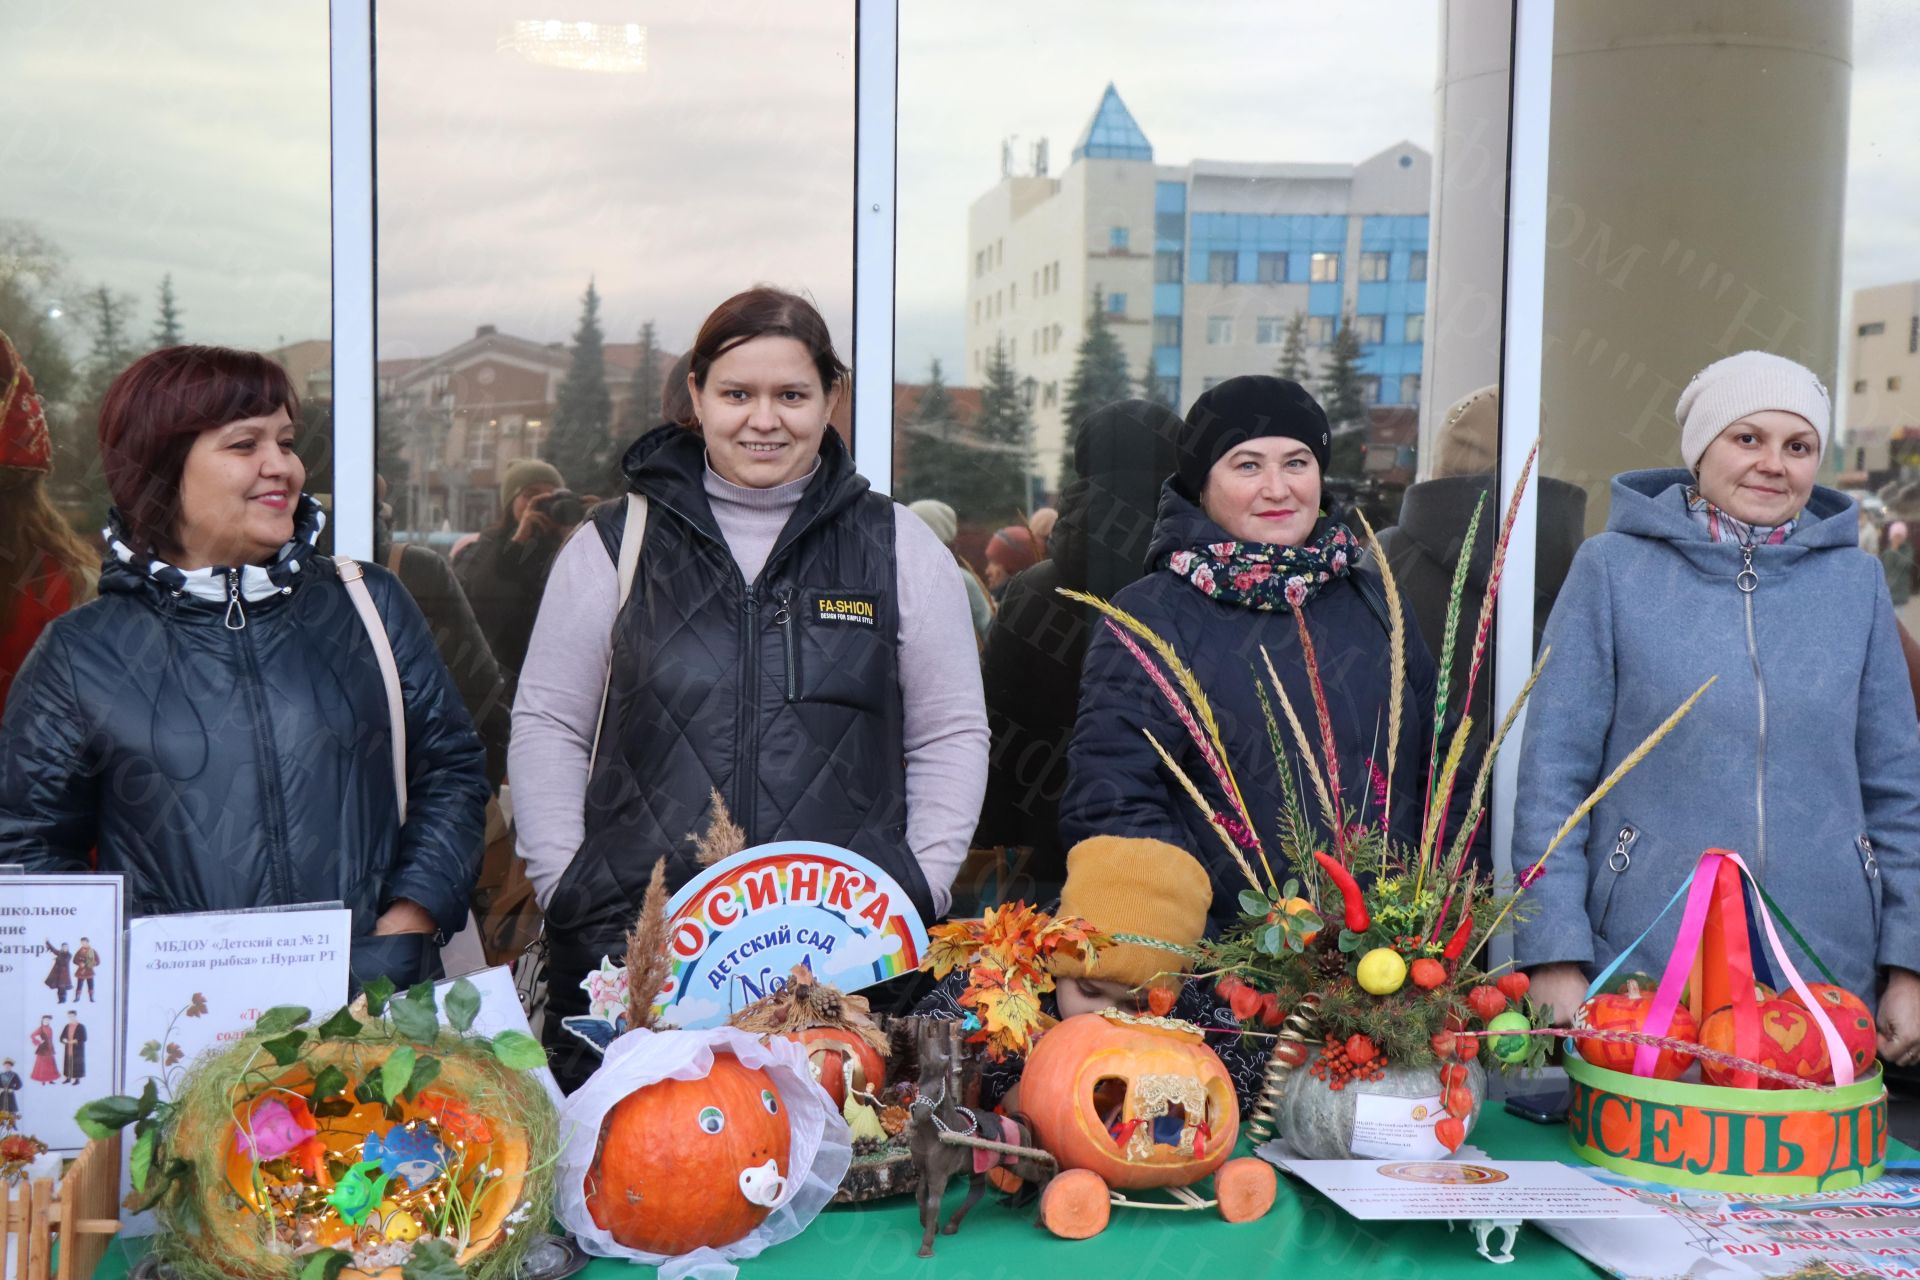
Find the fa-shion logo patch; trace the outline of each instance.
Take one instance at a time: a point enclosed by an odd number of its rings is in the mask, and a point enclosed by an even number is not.
[[[851,623],[871,627],[876,625],[877,597],[870,595],[840,594],[823,594],[815,600],[814,620],[823,623]]]

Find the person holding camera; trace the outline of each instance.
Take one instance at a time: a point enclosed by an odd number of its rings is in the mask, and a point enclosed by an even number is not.
[[[507,464],[501,486],[502,518],[455,561],[455,571],[510,689],[516,684],[551,567],[563,543],[585,516],[583,500],[565,488],[565,480],[553,465],[534,459],[520,459]]]

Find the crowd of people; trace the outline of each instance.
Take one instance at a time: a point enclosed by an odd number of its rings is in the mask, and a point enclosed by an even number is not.
[[[749,844],[796,837],[852,849],[889,872],[928,921],[947,913],[970,849],[1020,849],[1029,901],[1062,900],[1098,925],[1179,947],[1238,915],[1236,870],[1159,752],[1199,779],[1210,771],[1118,633],[1062,589],[1108,599],[1167,639],[1194,671],[1232,757],[1272,758],[1256,673],[1267,661],[1297,707],[1324,703],[1345,812],[1367,815],[1379,770],[1422,777],[1431,757],[1445,591],[1462,559],[1475,594],[1490,572],[1492,517],[1465,543],[1468,514],[1493,493],[1499,398],[1491,388],[1462,400],[1439,427],[1437,457],[1382,540],[1402,602],[1326,485],[1333,435],[1320,404],[1297,382],[1251,374],[1211,386],[1182,414],[1145,400],[1107,404],[1076,425],[1058,506],[988,533],[979,570],[958,552],[960,515],[937,499],[903,506],[872,490],[829,421],[850,380],[821,315],[801,297],[763,286],[729,298],[708,317],[667,388],[665,422],[629,444],[612,501],[574,493],[551,464],[526,458],[501,469],[500,518],[453,557],[395,541],[384,507],[370,564],[320,554],[326,514],[304,488],[297,396],[281,368],[257,354],[207,347],[164,347],[121,373],[99,412],[100,457],[114,504],[98,548],[71,531],[46,496],[50,443],[28,372],[0,341],[0,861],[39,870],[119,872],[136,915],[340,900],[354,911],[353,979],[431,977],[478,900],[518,875],[546,920],[550,1045],[563,1081],[585,1074],[558,1021],[585,1008],[582,978],[621,946],[657,863],[675,888],[699,871],[699,836],[724,817]],[[1883,1055],[1901,1064],[1920,1053],[1920,735],[1894,607],[1911,550],[1893,529],[1879,558],[1862,552],[1854,500],[1814,482],[1832,427],[1827,390],[1797,363],[1749,351],[1703,369],[1677,403],[1676,468],[1616,478],[1607,532],[1581,543],[1585,493],[1555,480],[1541,484],[1536,617],[1550,650],[1521,747],[1515,857],[1543,849],[1562,819],[1676,703],[1711,675],[1718,682],[1647,769],[1617,787],[1548,864],[1515,939],[1542,999],[1569,1015],[1594,971],[1639,937],[1705,847],[1737,847],[1843,983],[1879,1008]],[[1060,1007],[1143,998],[1168,962],[1122,948],[1061,988]],[[1284,807],[1278,771],[1243,769],[1246,812],[1266,824]],[[1416,788],[1374,819],[1413,842]],[[1404,672],[1408,712],[1391,742],[1385,705]],[[1401,602],[1413,623],[1395,654],[1390,616]],[[1483,735],[1493,720],[1485,690],[1467,710]],[[1303,648],[1310,637],[1324,679],[1311,685]]]

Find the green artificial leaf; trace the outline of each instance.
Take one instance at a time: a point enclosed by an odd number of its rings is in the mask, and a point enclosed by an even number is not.
[[[300,1273],[299,1280],[335,1280],[351,1263],[351,1254],[344,1250],[331,1249],[317,1251],[309,1256]]]
[[[434,991],[431,983],[421,983],[410,989],[405,996],[390,1002],[388,1015],[395,1029],[406,1039],[422,1044],[430,1044],[437,1038],[439,1026]]]
[[[1265,895],[1255,890],[1247,889],[1239,892],[1238,899],[1241,912],[1246,916],[1262,918],[1271,910],[1271,905]]]
[[[1283,899],[1289,899],[1299,896],[1299,881],[1295,878],[1289,878],[1285,883],[1281,891]]]
[[[146,1082],[137,1102],[138,1109],[137,1118],[144,1119],[153,1114],[159,1103],[156,1081],[150,1077]]]
[[[1343,928],[1339,937],[1338,950],[1343,953],[1350,954],[1359,949],[1365,943],[1365,935]]]
[[[294,1030],[280,1037],[263,1042],[262,1046],[280,1066],[289,1066],[297,1061],[302,1047],[308,1039],[308,1033],[303,1030]]]
[[[317,1034],[321,1039],[338,1040],[349,1040],[357,1038],[363,1028],[363,1024],[352,1015],[347,1007],[342,1007],[319,1027]]]
[[[434,1239],[417,1244],[401,1269],[403,1280],[465,1280],[465,1272],[458,1262],[451,1246],[443,1240]]]
[[[317,1118],[335,1118],[347,1116],[353,1111],[355,1103],[352,1098],[334,1096],[312,1103],[311,1110]]]
[[[329,1064],[322,1069],[315,1079],[313,1090],[313,1101],[315,1106],[320,1105],[324,1100],[337,1098],[347,1087],[348,1077],[342,1068],[334,1064]]]
[[[526,1033],[515,1031],[502,1031],[491,1040],[491,1047],[494,1055],[503,1065],[516,1070],[534,1070],[547,1065],[547,1057],[539,1042]]]
[[[381,1017],[387,1004],[394,994],[395,986],[391,979],[383,974],[365,985],[364,991],[369,1017]]]
[[[159,1134],[158,1126],[154,1126],[141,1133],[132,1150],[130,1157],[130,1171],[132,1188],[138,1192],[144,1192],[149,1178]]]
[[[470,1030],[480,1010],[481,998],[479,991],[469,979],[462,977],[453,984],[445,998],[445,1012],[448,1021],[455,1030],[463,1034]]]
[[[139,1051],[139,1056],[146,1061],[158,1063],[163,1046],[159,1040],[148,1040]]]
[[[403,1045],[393,1050],[379,1069],[379,1091],[382,1102],[390,1102],[400,1097],[412,1075],[417,1057],[416,1052],[411,1046]]]
[[[76,1123],[90,1138],[105,1139],[141,1118],[142,1113],[139,1100],[123,1095],[113,1095],[85,1103],[76,1113]]]
[[[1261,932],[1260,950],[1267,955],[1278,957],[1280,953],[1283,930],[1278,924],[1266,926]]]
[[[254,1030],[259,1034],[272,1036],[289,1031],[307,1021],[312,1014],[308,1008],[296,1006],[276,1006],[263,1013],[256,1023]]]
[[[441,1071],[441,1062],[437,1059],[429,1056],[419,1058],[415,1064],[410,1079],[405,1088],[403,1095],[407,1101],[412,1102],[420,1091],[437,1079]]]
[[[144,1212],[158,1205],[175,1183],[190,1175],[191,1165],[183,1158],[175,1157],[167,1161],[156,1170],[149,1170],[148,1188],[143,1196],[138,1196],[127,1206],[135,1212]]]

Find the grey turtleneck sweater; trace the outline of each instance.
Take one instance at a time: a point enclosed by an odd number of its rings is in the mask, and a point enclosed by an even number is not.
[[[989,739],[972,622],[959,568],[950,553],[920,519],[896,503],[896,580],[900,627],[899,678],[903,702],[909,844],[943,913],[976,824],[985,788]],[[584,799],[594,728],[609,664],[618,590],[616,568],[590,523],[572,536],[553,564],[515,699],[509,766],[518,849],[543,907],[584,839]],[[723,479],[708,466],[704,485],[714,516],[746,582],[755,581],[811,476],[769,489],[742,488]]]

